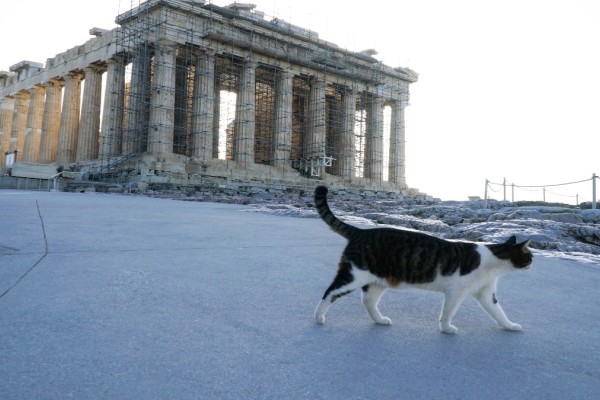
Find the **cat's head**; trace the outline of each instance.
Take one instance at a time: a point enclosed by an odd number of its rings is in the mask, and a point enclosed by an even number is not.
[[[513,266],[518,269],[526,269],[530,267],[533,261],[533,256],[528,246],[530,242],[529,240],[519,243],[517,243],[516,236],[512,235],[506,242],[494,246],[491,249],[495,256],[501,259],[510,261]]]

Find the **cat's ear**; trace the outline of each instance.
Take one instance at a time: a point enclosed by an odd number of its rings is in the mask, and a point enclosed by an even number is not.
[[[530,240],[526,240],[518,245],[524,253],[527,253],[529,244],[530,244]]]
[[[513,246],[517,244],[516,243],[517,240],[515,235],[512,235],[505,243],[505,244]]]

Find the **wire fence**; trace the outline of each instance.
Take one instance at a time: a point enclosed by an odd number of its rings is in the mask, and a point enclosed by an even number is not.
[[[578,206],[583,203],[591,203],[593,209],[596,209],[596,182],[600,177],[594,173],[591,178],[575,181],[563,183],[540,185],[518,185],[512,182],[508,182],[506,178],[500,183],[490,181],[486,179],[484,196],[486,201],[490,199],[516,201],[539,201],[547,203],[554,203],[573,204]]]

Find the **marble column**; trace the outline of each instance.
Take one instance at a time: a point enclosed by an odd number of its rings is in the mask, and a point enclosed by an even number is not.
[[[339,147],[339,156],[338,163],[340,176],[346,179],[350,180],[355,177],[355,164],[356,150],[355,135],[356,103],[356,93],[350,89],[346,89],[342,96],[342,129],[340,134]]]
[[[105,69],[97,66],[89,66],[84,69],[84,86],[80,120],[79,133],[77,144],[76,161],[92,160],[98,158],[99,146],[100,113],[101,107],[102,75]]]
[[[277,74],[274,116],[274,125],[272,149],[272,165],[277,167],[290,165],[290,160],[292,141],[292,117],[293,111],[292,107],[293,101],[293,74],[289,71],[281,71]]]
[[[107,60],[107,74],[106,78],[102,124],[100,143],[99,157],[103,159],[108,157],[120,155],[122,141],[124,113],[125,73],[125,60],[120,57]]]
[[[151,56],[149,47],[145,44],[136,49],[133,55],[131,70],[131,80],[127,100],[127,105],[126,112],[124,116],[126,120],[126,128],[123,133],[122,152],[124,154],[136,153],[146,151],[148,139],[148,124],[147,120],[148,106],[148,93],[150,89],[151,74],[150,71],[150,62]]]
[[[174,119],[173,146],[173,154],[190,155],[191,127],[191,123],[192,109],[188,103],[190,97],[189,78],[189,72],[191,60],[189,60],[190,56],[189,52],[182,56],[183,51],[180,52],[176,50],[175,81]]]
[[[312,158],[326,155],[325,141],[326,135],[326,99],[325,90],[326,84],[324,80],[320,78],[314,77],[310,81],[310,88],[307,115],[307,130],[304,142],[304,158]]]
[[[372,94],[368,107],[367,116],[367,127],[365,149],[365,177],[377,182],[381,182],[383,178],[382,171],[383,173],[383,98]]]
[[[174,128],[175,108],[176,48],[174,44],[166,43],[162,43],[156,46],[154,62],[154,78],[152,84],[150,110],[148,140],[148,152],[158,155],[173,153],[173,142]]]
[[[15,99],[8,96],[0,99],[0,170],[5,166],[6,158],[5,153],[9,151],[14,109]]]
[[[57,155],[60,129],[62,94],[62,89],[65,83],[61,80],[52,80],[46,84],[46,99],[44,107],[44,112],[42,120],[42,134],[40,144],[40,151],[38,159],[38,163],[50,163],[56,161]]]
[[[60,126],[59,142],[57,158],[57,162],[66,163],[74,162],[76,158],[77,144],[78,140],[80,111],[81,85],[82,75],[74,72],[68,74],[63,77],[65,81],[64,95]]]
[[[12,126],[9,147],[9,151],[18,151],[14,161],[18,161],[22,160],[23,153],[24,139],[27,122],[28,107],[30,94],[27,92],[21,91],[14,96],[15,99]]]
[[[398,188],[403,189],[407,188],[405,177],[405,129],[404,114],[405,110],[400,101],[394,101],[391,105],[390,137],[389,160],[389,176],[388,180],[396,185]]]
[[[234,159],[239,163],[244,165],[254,163],[255,156],[254,152],[255,132],[255,77],[256,63],[252,62],[246,62],[242,67],[238,88],[234,132]]]
[[[220,113],[221,107],[220,100],[221,98],[219,86],[216,84],[214,92],[214,98],[213,121],[212,127],[213,131],[213,135],[212,140],[213,140],[212,149],[212,156],[215,160],[219,158],[220,124]]]
[[[213,134],[215,95],[215,63],[214,52],[206,52],[199,54],[195,69],[192,120],[192,135],[191,139],[192,151],[192,156],[204,161],[213,158],[214,135],[218,137],[218,131]]]
[[[37,162],[40,148],[43,115],[44,111],[45,96],[46,88],[43,86],[35,86],[29,90],[30,97],[23,149],[23,162]]]

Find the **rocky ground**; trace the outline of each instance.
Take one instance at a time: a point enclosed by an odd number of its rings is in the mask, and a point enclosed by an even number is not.
[[[582,258],[592,262],[600,262],[600,210],[583,209],[552,205],[537,205],[521,206],[509,202],[489,201],[486,209],[484,201],[451,202],[435,201],[437,202],[380,200],[375,197],[365,197],[340,193],[329,194],[331,208],[343,219],[356,224],[379,225],[388,225],[427,232],[443,238],[487,242],[496,242],[514,234],[521,240],[530,239],[532,248],[544,251],[551,251],[554,255]],[[194,200],[230,202],[249,205],[249,211],[253,211],[301,217],[317,217],[313,204],[312,195],[291,196],[287,198],[275,197],[264,194],[259,196],[249,197],[213,197]]]

